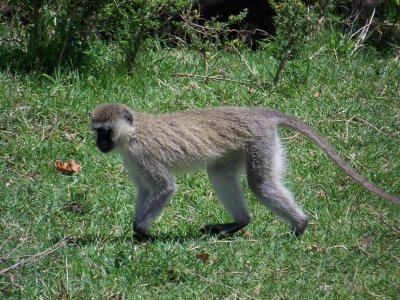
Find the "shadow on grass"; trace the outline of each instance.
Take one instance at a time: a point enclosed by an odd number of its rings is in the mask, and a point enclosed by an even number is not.
[[[68,245],[74,245],[80,247],[88,246],[103,245],[107,243],[115,244],[120,243],[140,244],[153,243],[178,243],[182,244],[189,241],[196,240],[204,238],[205,235],[195,231],[192,231],[184,236],[179,236],[175,234],[159,234],[155,236],[153,240],[146,239],[142,239],[135,236],[130,232],[124,235],[116,236],[100,234],[89,235],[85,235],[81,237],[74,237],[72,236],[69,240]],[[54,237],[54,241],[58,240]]]
[[[141,245],[139,244],[156,243],[177,243],[182,244],[188,242],[199,240],[216,239],[220,241],[234,241],[242,238],[244,236],[239,232],[227,235],[223,235],[216,233],[202,233],[198,228],[194,228],[183,235],[178,235],[175,233],[163,233],[153,236],[153,239],[145,239],[135,236],[135,234],[130,231],[128,231],[124,234],[116,236],[117,235],[95,234],[89,234],[79,237],[75,237],[71,236],[68,241],[68,245],[80,247],[102,245],[109,243],[112,244],[118,244],[123,243]],[[281,236],[285,239],[300,239],[291,233],[287,233]],[[54,237],[53,242],[59,241],[59,238]]]

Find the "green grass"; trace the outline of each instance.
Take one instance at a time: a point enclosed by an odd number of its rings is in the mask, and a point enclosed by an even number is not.
[[[39,259],[0,276],[0,298],[81,299],[141,299],[146,298],[169,299],[211,299],[326,298],[330,299],[373,298],[395,299],[400,293],[400,244],[399,207],[380,199],[350,181],[322,152],[301,136],[289,131],[282,131],[288,158],[287,183],[311,219],[311,223],[301,240],[292,236],[287,226],[255,200],[246,187],[252,222],[246,229],[251,236],[216,237],[200,234],[197,229],[205,223],[227,221],[227,216],[216,199],[203,171],[178,178],[179,189],[164,212],[152,227],[152,232],[158,239],[151,243],[138,243],[131,238],[135,190],[116,155],[103,155],[96,150],[89,129],[89,113],[97,104],[112,101],[122,102],[141,110],[160,112],[221,105],[268,106],[297,116],[321,132],[352,165],[366,177],[396,195],[400,195],[400,118],[399,61],[390,57],[382,57],[367,49],[360,49],[352,57],[337,56],[321,40],[311,43],[292,61],[287,64],[278,87],[259,85],[255,80],[271,82],[278,63],[268,46],[262,51],[244,52],[242,56],[224,51],[209,54],[209,75],[219,74],[235,80],[254,80],[251,84],[180,77],[175,73],[206,74],[200,54],[186,50],[148,51],[142,55],[139,66],[133,76],[116,75],[111,65],[99,63],[97,76],[76,73],[48,75],[12,75],[6,72],[0,73],[0,271],[50,247],[65,236],[72,236],[68,244]],[[55,159],[75,159],[82,167],[81,172],[72,176],[61,175],[54,170]],[[208,253],[215,263],[204,263],[195,256],[200,253]],[[70,208],[72,203],[83,204],[82,210],[73,212]]]

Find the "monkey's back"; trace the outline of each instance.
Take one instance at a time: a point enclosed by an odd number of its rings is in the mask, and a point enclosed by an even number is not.
[[[156,115],[143,113],[137,113],[134,118],[135,120],[135,129],[130,141],[130,146],[139,159],[154,159],[168,166],[183,165],[197,163],[201,164],[203,161],[208,160],[213,157],[218,158],[229,152],[238,151],[244,149],[246,143],[257,137],[254,131],[255,123],[260,121],[260,114],[254,109],[234,107],[228,108],[218,108],[202,109],[160,114]]]

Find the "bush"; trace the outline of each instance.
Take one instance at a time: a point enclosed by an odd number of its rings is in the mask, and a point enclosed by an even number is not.
[[[83,57],[91,42],[96,41],[108,42],[107,38],[112,36],[112,41],[117,43],[124,56],[124,64],[130,71],[134,63],[145,36],[151,29],[157,26],[163,13],[176,9],[184,1],[174,0],[163,1],[157,0],[146,1],[142,0],[118,0],[111,2],[104,0],[97,1],[87,0],[62,0],[58,1],[42,0],[9,0],[3,2],[0,8],[4,14],[0,19],[0,41],[3,46],[0,54],[4,58],[0,63],[0,68],[5,69],[28,71],[34,70],[51,71],[58,67],[66,67],[75,68],[80,66]]]
[[[38,69],[47,71],[61,65],[75,66],[79,64],[83,52],[92,37],[93,30],[96,25],[95,19],[98,12],[107,1],[98,1],[94,2],[89,0],[77,1],[68,1],[19,0],[4,2],[2,9],[7,11],[8,15],[1,20],[2,32],[3,55],[6,59],[2,60],[0,67],[27,71]]]
[[[48,0],[2,0],[0,4],[0,69],[7,69],[13,71],[31,71],[50,72],[58,68],[89,68],[94,61],[108,51],[107,57],[115,68],[123,67],[123,71],[132,72],[141,49],[148,46],[147,42],[152,32],[177,12],[190,5],[190,0],[117,0],[113,1],[71,0],[52,1]],[[400,0],[392,0],[376,3],[372,14],[368,14],[368,10],[363,7],[364,14],[360,14],[359,8],[354,1],[337,0],[309,1],[291,0],[287,1],[275,0],[267,0],[275,8],[277,16],[275,20],[276,32],[274,44],[275,55],[281,62],[276,74],[275,84],[286,61],[304,46],[315,30],[327,24],[332,28],[329,46],[335,53],[350,55],[367,41],[384,48],[388,45],[395,45],[399,38]],[[189,39],[191,47],[202,54],[207,68],[207,52],[241,44],[235,40],[226,43],[225,35],[231,33],[227,26],[243,19],[247,12],[243,11],[237,16],[230,16],[227,22],[208,21],[200,26],[193,21],[196,16],[195,12],[182,22],[180,27]],[[358,32],[364,26],[366,30]],[[372,20],[367,24],[368,17]]]

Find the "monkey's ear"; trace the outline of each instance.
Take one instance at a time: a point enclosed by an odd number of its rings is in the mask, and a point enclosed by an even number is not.
[[[123,112],[124,119],[131,125],[133,124],[133,117],[132,115],[128,110],[124,109]]]

